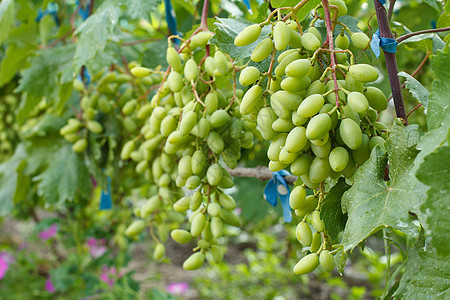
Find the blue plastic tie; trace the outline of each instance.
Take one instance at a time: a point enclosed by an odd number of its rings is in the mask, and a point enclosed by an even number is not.
[[[247,8],[250,14],[253,14],[251,7],[250,2],[249,0],[243,0],[243,2]]]
[[[77,7],[79,6],[78,14],[79,14],[83,21],[87,19],[89,17],[89,13],[91,2],[90,0],[87,5],[84,8],[79,5],[79,0],[76,1],[76,5]]]
[[[373,34],[372,39],[370,46],[371,45],[372,50],[378,59],[379,57],[381,52],[380,47],[385,51],[391,53],[396,53],[397,45],[398,47],[398,42],[394,39],[387,38],[383,37],[380,37],[379,29]]]
[[[58,7],[57,5],[53,3],[49,3],[47,6],[46,10],[43,12],[41,8],[40,10],[39,8],[38,15],[35,20],[37,21],[35,22],[40,22],[41,19],[47,15],[51,15],[55,23],[59,28],[60,24],[57,14]]]
[[[177,30],[177,22],[173,8],[170,0],[165,0],[165,15],[166,21],[168,25],[170,32],[173,35],[177,35],[179,34]],[[178,45],[180,44],[180,40],[178,39],[173,39],[174,43]]]
[[[107,180],[107,191],[102,190],[101,192],[100,201],[100,210],[108,210],[112,209],[111,187],[111,179],[108,175]]]
[[[384,5],[386,2],[385,0],[380,0],[378,1]]]
[[[274,208],[277,204],[278,196],[280,199],[283,211],[283,216],[286,223],[290,223],[292,220],[291,207],[290,209],[289,201],[290,189],[283,176],[291,175],[287,170],[282,170],[277,172],[273,172],[272,178],[267,184],[264,190],[264,197]]]

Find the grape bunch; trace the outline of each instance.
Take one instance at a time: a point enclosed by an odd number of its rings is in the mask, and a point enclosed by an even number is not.
[[[10,94],[5,96],[0,102],[0,162],[10,156],[13,152],[18,141],[18,132],[19,128],[15,120],[15,111],[19,105],[18,100],[15,95]]]
[[[358,167],[368,159],[373,148],[377,146],[384,148],[388,132],[386,126],[378,120],[378,112],[387,108],[387,98],[381,90],[375,87],[365,85],[377,80],[379,76],[378,70],[369,64],[355,64],[353,54],[348,48],[351,42],[358,49],[368,48],[370,40],[364,32],[352,32],[345,25],[334,41],[333,49],[328,48],[328,40],[322,45],[322,35],[312,22],[307,30],[300,28],[293,12],[291,18],[285,20],[277,19],[272,22],[270,16],[265,22],[248,26],[235,37],[234,44],[239,47],[250,45],[259,40],[251,55],[251,61],[255,63],[270,59],[270,65],[267,70],[260,70],[248,64],[240,73],[239,80],[243,86],[250,86],[240,104],[240,114],[257,121],[257,128],[265,140],[271,141],[267,152],[270,170],[275,172],[289,167],[292,174],[298,176],[299,180],[290,195],[290,204],[296,215],[303,220],[297,226],[297,239],[310,253],[300,260],[294,269],[294,274],[304,274],[313,271],[320,263],[324,270],[331,271],[334,267],[332,244],[327,235],[319,213],[326,193],[324,187],[325,182],[341,177],[350,178]],[[347,9],[343,0],[336,0],[329,3],[338,6],[338,16],[345,15]],[[261,36],[262,28],[266,25],[272,26],[268,36]],[[314,189],[314,195],[307,196],[306,188]],[[320,6],[315,11],[320,16]]]
[[[183,42],[178,51],[170,45],[167,50],[166,57],[169,66],[160,88],[144,107],[148,108],[142,118],[144,122],[139,135],[126,142],[122,149],[121,156],[122,160],[136,164],[136,172],[145,174],[146,178],[154,182],[158,187],[158,192],[141,207],[135,210],[138,218],[127,228],[126,235],[134,236],[146,228],[149,218],[157,218],[160,208],[169,207],[176,213],[187,214],[190,226],[183,225],[179,228],[174,228],[170,233],[171,238],[181,244],[185,244],[195,240],[197,245],[194,249],[194,253],[184,261],[183,267],[187,270],[197,269],[203,265],[207,253],[210,253],[214,262],[221,262],[223,253],[217,239],[223,236],[227,225],[240,226],[241,221],[234,211],[236,204],[235,200],[223,190],[233,187],[233,180],[226,168],[235,168],[243,150],[254,147],[254,136],[257,135],[256,122],[242,119],[239,109],[239,105],[244,91],[236,89],[235,68],[227,55],[207,44],[213,33],[199,31]],[[151,70],[143,67],[134,67],[130,72],[137,77],[147,76]],[[158,241],[154,254],[160,259],[164,254],[163,247]],[[181,195],[177,192],[181,187],[184,191]]]

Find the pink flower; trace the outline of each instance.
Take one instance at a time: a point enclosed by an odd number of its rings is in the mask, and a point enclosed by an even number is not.
[[[0,280],[3,279],[6,273],[9,268],[9,265],[14,262],[14,257],[9,254],[8,252],[4,251],[3,250],[0,254]]]
[[[42,240],[47,240],[55,236],[57,232],[57,229],[56,224],[52,224],[48,229],[42,231],[38,234],[39,238],[44,239]]]
[[[93,258],[97,258],[101,256],[105,253],[107,249],[105,245],[106,244],[106,240],[104,239],[88,238],[87,243],[89,250],[90,253]]]
[[[185,282],[172,282],[174,283],[169,283],[166,288],[166,291],[171,294],[177,295],[181,295],[186,292],[189,288],[189,284]]]
[[[53,284],[51,280],[51,276],[49,276],[46,281],[45,284],[45,288],[48,292],[53,293],[55,292],[55,289]]]
[[[117,269],[115,267],[111,267],[109,268],[105,266],[102,268],[102,272],[99,277],[101,281],[105,282],[106,283],[111,287],[113,287],[114,284],[117,279],[121,277],[121,275],[117,273]]]

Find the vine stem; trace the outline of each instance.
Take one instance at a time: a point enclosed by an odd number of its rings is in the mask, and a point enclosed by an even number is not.
[[[330,52],[330,68],[332,76],[334,83],[334,89],[336,100],[336,106],[339,106],[339,95],[338,97],[339,88],[337,80],[336,71],[336,59],[334,51],[333,36],[333,28],[330,15],[329,1],[327,0],[322,0],[323,7],[325,16],[325,20],[327,32],[326,44],[328,41],[328,45]]]
[[[383,50],[384,54],[392,93],[397,117],[405,120],[406,115],[404,102],[402,92],[398,75],[398,70],[395,53],[390,53]],[[386,10],[379,0],[374,0],[374,2],[378,23],[379,25],[380,37],[384,37],[392,39],[396,38],[392,34],[387,17]]]
[[[208,32],[209,30],[207,23],[207,17],[209,4],[209,0],[204,0],[202,12],[201,21],[201,27],[203,31]]]
[[[439,32],[450,31],[450,27],[444,27],[446,28],[441,28],[424,30],[410,33],[397,38],[397,42],[400,43],[405,40],[413,36],[414,36],[427,33],[435,33]]]
[[[257,166],[259,167],[251,168],[246,168],[240,167],[232,169],[227,169],[227,170],[231,176],[236,177],[242,177],[257,178],[257,179],[265,181],[266,180],[270,180],[272,177],[273,172],[268,168],[263,166]],[[284,177],[287,183],[292,185],[293,184],[297,181],[297,176],[291,175],[284,176]]]

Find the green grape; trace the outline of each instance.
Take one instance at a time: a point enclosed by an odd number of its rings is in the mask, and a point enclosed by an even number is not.
[[[206,110],[207,114],[211,114],[217,110],[219,102],[217,94],[215,91],[211,91],[211,92],[207,94],[205,98],[205,102]]]
[[[211,254],[215,263],[220,263],[223,259],[223,254],[221,250],[218,246],[214,245],[212,246],[211,247]]]
[[[195,270],[200,268],[203,264],[205,260],[205,256],[204,254],[200,252],[196,252],[187,258],[183,264],[183,268],[186,270]]]
[[[146,225],[144,221],[142,220],[135,220],[126,228],[125,233],[125,235],[129,237],[133,237],[138,235],[139,234],[145,229]]]
[[[234,199],[230,196],[225,194],[221,194],[219,197],[220,206],[221,204],[225,209],[232,210],[235,208],[236,208],[236,203]]]
[[[312,232],[310,226],[305,222],[303,221],[299,223],[296,228],[296,234],[297,240],[301,243],[303,247],[307,247],[311,245],[312,239]]]
[[[164,205],[163,204],[159,196],[154,196],[145,202],[145,204],[141,207],[140,212],[141,218],[147,218],[151,213],[160,208]]]
[[[136,117],[140,120],[141,120],[145,119],[149,117],[152,111],[152,107],[150,103],[146,103],[139,109],[136,115]]]
[[[92,132],[95,133],[99,134],[100,133],[104,130],[103,129],[102,125],[98,122],[93,120],[88,120],[86,124],[87,129]]]
[[[373,148],[378,145],[381,149],[386,150],[385,141],[382,137],[378,136],[374,136],[370,138],[369,145],[369,149],[371,153],[373,149]]]
[[[321,41],[317,38],[315,34],[310,32],[306,32],[308,33],[304,33],[301,39],[302,46],[307,50],[311,51],[315,51],[320,48],[321,44]]]
[[[329,159],[316,157],[311,163],[309,171],[309,179],[310,179],[312,183],[319,183],[324,181],[330,174],[331,169],[328,160]]]
[[[242,115],[246,115],[250,114],[261,101],[262,92],[263,92],[261,86],[255,85],[250,88],[245,94],[241,102],[240,107],[240,112]]]
[[[305,76],[310,72],[311,68],[311,61],[307,59],[299,59],[293,61],[286,66],[285,71],[286,75],[290,77],[292,77],[301,78]]]
[[[170,234],[173,240],[180,244],[185,244],[191,241],[192,240],[192,236],[191,235],[188,231],[180,229],[174,229]]]
[[[183,78],[181,74],[177,72],[173,71],[172,73],[171,71],[167,79],[167,82],[171,91],[174,92],[180,92],[183,88]]]
[[[377,69],[370,65],[366,64],[358,64],[350,66],[349,71],[348,71],[351,76],[357,80],[364,83],[372,82],[378,79],[379,75],[379,73]]]
[[[176,212],[180,212],[181,213],[187,211],[190,207],[190,202],[191,198],[189,197],[182,197],[173,204],[173,208]]]
[[[314,34],[317,38],[317,40],[318,38],[321,44],[322,42],[322,37],[319,31],[316,27],[311,27],[305,32],[308,32]]]
[[[347,14],[347,7],[344,1],[345,0],[331,0],[329,1],[330,5],[334,5],[338,7],[338,17],[339,17],[343,16]],[[330,15],[331,13],[331,18],[335,18],[334,17],[335,10],[333,9],[331,9]]]
[[[365,49],[369,47],[370,39],[365,33],[361,32],[355,32],[357,33],[352,33],[351,38],[351,40],[354,46],[359,49]]]
[[[301,102],[302,104],[302,97],[293,93],[286,91],[277,91],[276,93],[272,94],[271,99],[272,103],[274,101],[278,103],[285,108],[289,110],[293,110],[297,109],[300,104]]]
[[[311,215],[311,225],[315,228],[317,232],[323,232],[325,228],[325,226],[323,220],[321,220],[320,215],[320,211],[315,210]]]
[[[83,92],[85,89],[84,83],[80,80],[76,79],[73,82],[73,86],[74,90],[78,91],[79,92]]]
[[[215,154],[219,154],[223,152],[224,148],[224,142],[221,136],[217,132],[213,131],[211,131],[208,136],[207,138],[207,142],[208,146]]]
[[[198,137],[202,138],[206,138],[210,132],[211,126],[208,118],[201,118],[198,122],[197,127],[198,125]]]
[[[209,56],[205,59],[204,68],[205,70],[209,76],[214,76],[215,71],[216,67],[215,65],[214,58],[210,56]]]
[[[168,137],[170,134],[171,133],[176,130],[177,125],[177,121],[174,117],[173,115],[167,115],[161,122],[160,131],[161,135],[165,137]]]
[[[293,48],[300,48],[302,47],[301,40],[301,36],[299,32],[297,32],[297,28],[294,29],[290,28],[289,29],[289,34],[290,32],[289,41],[289,46]]]
[[[290,206],[293,210],[299,209],[302,207],[305,201],[306,197],[306,189],[300,186],[297,186],[291,191],[289,200]]]
[[[377,111],[373,110],[375,109],[369,108],[368,113],[367,111],[367,115],[370,121],[371,122],[373,123],[374,122],[378,119],[378,115]]]
[[[74,143],[72,147],[73,151],[77,153],[80,153],[85,151],[88,145],[87,139],[81,138]]]
[[[216,163],[217,164],[213,164],[208,168],[207,173],[207,179],[208,183],[212,186],[216,186],[220,181],[222,176],[222,170],[220,166]]]
[[[279,162],[287,165],[291,163],[297,158],[298,154],[289,152],[286,149],[286,147],[283,147],[280,152],[279,157]]]
[[[273,122],[272,126],[273,130],[274,130],[278,132],[289,132],[296,126],[290,121],[292,120],[287,120],[279,118]]]
[[[293,49],[294,51],[283,57],[283,58],[276,68],[275,69],[275,74],[278,76],[284,76],[285,74],[285,69],[287,65],[296,60],[302,58],[302,57],[299,52],[295,50],[297,49]]]
[[[272,124],[277,120],[277,116],[271,107],[263,107],[259,112],[257,118],[257,128],[265,140],[272,140],[277,134],[277,132],[272,128]]]
[[[306,130],[306,137],[310,140],[316,140],[322,138],[331,128],[331,120],[330,116],[326,113],[322,113],[313,117],[308,124]]]
[[[278,21],[274,27],[273,32],[273,37],[275,48],[279,51],[283,51],[287,46],[289,44],[290,34],[289,28],[287,26],[284,21]]]
[[[311,149],[312,151],[317,157],[322,158],[328,158],[329,155],[331,150],[331,139],[328,138],[328,135],[326,135],[326,139],[327,141],[322,145],[317,145],[311,142]]]
[[[222,236],[223,234],[223,221],[219,218],[221,217],[213,216],[211,219],[211,231],[214,238],[218,238]],[[219,212],[220,214],[220,211]]]
[[[323,250],[320,254],[319,259],[320,265],[324,271],[330,272],[334,270],[335,266],[335,263],[333,255],[327,250]]]
[[[289,164],[284,164],[278,161],[270,161],[268,166],[271,171],[273,172],[277,172],[281,170],[286,168],[288,165]]]
[[[370,153],[369,138],[366,134],[362,134],[362,139],[361,146],[356,150],[352,151],[352,156],[354,160],[358,165],[362,165],[370,156]]]
[[[311,272],[315,270],[319,264],[319,257],[320,256],[315,253],[311,253],[302,258],[295,266],[293,270],[294,274],[297,275],[303,275]]]
[[[290,152],[298,152],[302,150],[307,144],[308,143],[308,139],[306,137],[306,130],[304,127],[300,126],[292,129],[289,133],[286,139],[285,144],[286,150]]]
[[[145,172],[145,171],[148,167],[148,162],[146,161],[142,161],[137,164],[135,169],[136,173],[141,174]]]
[[[342,120],[339,128],[339,132],[341,137],[343,141],[350,149],[354,150],[358,149],[361,145],[362,141],[362,135],[361,130],[359,126],[354,120],[347,118]]]
[[[362,93],[364,90],[364,85],[363,83],[356,80],[352,75],[348,73],[346,76],[345,81],[345,85],[346,89],[354,92],[358,92]]]
[[[348,105],[351,109],[357,113],[364,114],[364,116],[367,112],[369,108],[369,103],[367,98],[362,93],[358,92],[354,91],[356,92],[351,92],[347,97]]]
[[[173,70],[177,72],[181,72],[182,70],[182,66],[181,59],[179,55],[176,50],[172,47],[168,47],[167,49],[166,56],[167,63],[171,66]]]
[[[348,58],[347,53],[337,52],[335,52],[336,60],[338,64],[347,64],[348,62]],[[336,48],[335,50],[341,50],[340,48]]]
[[[261,34],[262,27],[258,24],[254,24],[247,27],[242,31],[235,37],[234,42],[235,46],[240,47],[245,46],[251,44],[257,40]]]
[[[182,136],[183,135],[187,135],[194,127],[197,123],[197,114],[193,111],[189,111],[183,115],[179,124],[179,130]]]
[[[220,217],[223,221],[224,223],[237,227],[241,226],[241,221],[239,217],[233,212],[229,210],[225,209],[222,209],[220,213]]]
[[[213,217],[218,217],[220,214],[221,208],[219,204],[213,202],[208,205],[207,210],[208,214],[212,216]]]
[[[370,107],[377,111],[381,111],[386,109],[387,107],[387,99],[383,92],[379,89],[375,87],[367,87],[365,91],[364,90],[364,94],[367,99],[369,103]]]
[[[191,224],[191,228],[190,232],[193,237],[195,237],[199,236],[202,232],[205,226],[207,218],[205,214],[201,213],[199,213],[193,217]]]
[[[356,170],[357,168],[357,166],[352,157],[350,155],[347,165],[343,171],[342,170],[342,174],[347,178],[350,178]]]
[[[264,60],[272,53],[273,47],[273,42],[271,38],[266,38],[260,42],[253,51],[251,55],[251,60],[255,62],[260,62]]]
[[[310,165],[312,161],[312,157],[307,154],[301,154],[291,165],[291,173],[296,176],[301,176],[309,173],[309,171]]]
[[[198,67],[194,59],[189,59],[185,64],[184,71],[184,75],[186,79],[190,82],[191,80],[195,80],[194,81],[198,78],[199,74]]]
[[[342,106],[343,114],[346,118],[348,118],[352,119],[355,123],[359,124],[360,123],[360,119],[359,114],[352,110],[349,105],[344,105],[346,106]]]
[[[144,77],[150,75],[151,71],[152,70],[144,67],[135,67],[130,70],[131,74],[132,74],[137,77]],[[106,83],[105,79],[104,82],[105,83]],[[113,72],[112,74],[114,74]]]
[[[221,127],[225,125],[229,122],[231,118],[229,114],[224,110],[217,110],[211,115],[210,122],[211,126],[215,128]]]
[[[255,67],[251,66],[248,66],[242,70],[239,77],[239,82],[244,86],[252,85],[254,83],[259,79],[260,75],[260,71]]]
[[[165,253],[165,246],[161,243],[157,243],[157,245],[155,247],[153,254],[153,258],[156,260],[160,260],[164,257]]]
[[[315,94],[310,96],[309,96],[303,100],[298,107],[297,112],[297,114],[301,117],[308,118],[306,117],[311,117],[318,113],[324,104],[325,100],[323,96],[319,94]]]
[[[127,160],[130,158],[130,154],[131,154],[135,147],[135,143],[134,140],[130,140],[125,143],[122,149],[120,156],[122,160]]]
[[[274,138],[268,149],[267,155],[270,161],[277,161],[279,160],[279,156],[281,149],[285,144],[288,134],[286,133],[281,133]]]
[[[305,124],[305,123],[309,121],[309,118],[305,118],[298,116],[297,112],[293,110],[291,119],[293,124],[297,126],[301,126]]]
[[[336,147],[330,152],[329,159],[329,163],[332,170],[336,172],[340,172],[344,170],[349,160],[349,155],[346,149],[342,147]]]
[[[350,45],[350,41],[348,37],[348,36],[343,33],[342,33],[336,37],[335,41],[335,45],[337,48],[344,49],[348,49],[349,45]]]
[[[310,85],[311,81],[311,79],[307,76],[305,76],[300,78],[292,77],[288,77],[281,81],[281,88],[286,91],[291,92],[293,93],[298,92],[305,90]]]
[[[214,63],[217,70],[218,70],[221,75],[226,75],[228,72],[228,60],[226,56],[221,52],[220,51],[216,51],[214,55]]]
[[[209,40],[213,35],[211,32],[206,32],[202,31],[195,34],[191,39],[190,46],[194,49],[200,47],[202,48],[206,46]]]
[[[320,248],[320,246],[322,242],[322,238],[320,233],[316,231],[316,232],[313,233],[312,240],[310,248],[310,252],[315,253],[313,252],[317,252]]]

